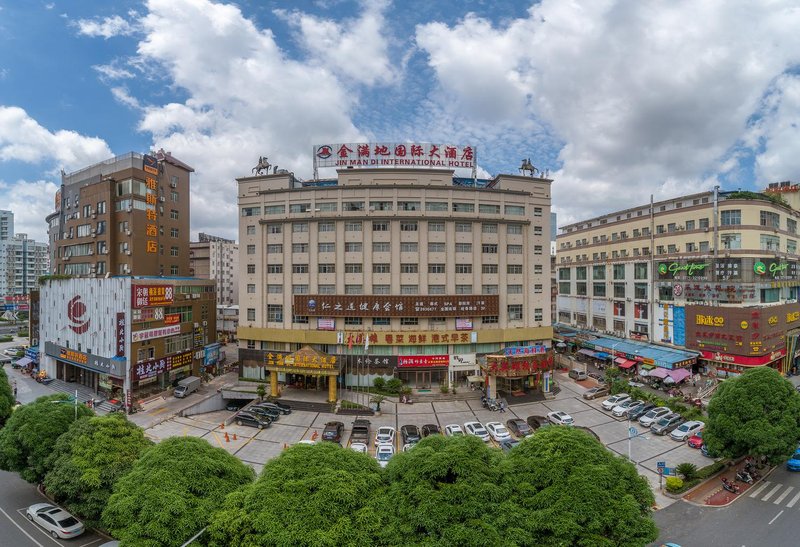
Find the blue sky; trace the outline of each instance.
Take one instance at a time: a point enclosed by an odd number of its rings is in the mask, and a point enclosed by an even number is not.
[[[61,168],[71,171],[120,153],[163,148],[196,168],[192,199],[192,229],[235,238],[237,227],[235,177],[248,174],[260,155],[306,179],[312,175],[311,145],[328,142],[377,141],[438,141],[476,145],[482,175],[515,172],[524,157],[553,177],[553,204],[562,224],[617,209],[712,187],[760,189],[770,182],[800,179],[800,154],[796,154],[800,105],[800,11],[795,2],[565,0],[456,2],[452,1],[213,2],[206,0],[27,2],[0,0],[0,208],[15,210],[17,230],[42,240]]]

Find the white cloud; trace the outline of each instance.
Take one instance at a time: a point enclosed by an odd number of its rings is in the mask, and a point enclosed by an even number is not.
[[[113,16],[100,19],[80,19],[73,24],[78,27],[78,33],[84,35],[92,37],[102,37],[106,39],[117,36],[127,36],[136,32],[135,26],[117,14]]]
[[[102,80],[108,80],[129,79],[134,77],[133,72],[125,68],[119,66],[115,63],[111,63],[111,64],[95,65],[91,67],[100,74]]]
[[[117,101],[124,105],[137,110],[142,108],[137,98],[133,97],[126,88],[122,87],[112,87],[111,90],[112,94]]]
[[[800,118],[800,81],[797,77],[783,76],[776,83],[775,101],[771,112],[767,113],[760,123],[760,132],[764,137],[764,149],[756,156],[756,173],[759,181],[764,186],[771,182],[790,180],[794,182],[800,182],[800,156],[797,152],[797,144],[800,140],[800,129],[798,125]]]
[[[49,3],[45,4],[45,10],[50,10],[54,9],[55,5],[55,3]]]
[[[0,195],[3,195],[3,208],[14,212],[14,233],[25,233],[30,238],[40,242],[47,242],[47,225],[44,218],[54,211],[54,196],[59,187],[52,182],[41,180],[32,181],[18,180],[12,183],[6,183],[0,179]]]

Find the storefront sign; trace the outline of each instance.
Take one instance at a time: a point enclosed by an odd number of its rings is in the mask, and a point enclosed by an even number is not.
[[[474,168],[476,159],[476,149],[471,146],[444,144],[418,143],[337,143],[335,144],[314,145],[314,167],[420,167],[443,168]]]
[[[398,368],[423,367],[448,367],[450,359],[449,355],[423,355],[421,356],[398,356]]]
[[[547,352],[547,347],[542,345],[536,345],[532,346],[518,346],[508,347],[504,348],[504,355],[509,356],[529,355],[536,354],[543,354]]]
[[[673,262],[662,262],[658,264],[657,270],[660,278],[674,278],[678,277],[695,278],[709,278],[711,262],[679,261]]]
[[[164,324],[167,325],[172,325],[181,323],[180,319],[181,315],[179,314],[168,314],[164,315]]]
[[[118,312],[116,315],[116,356],[121,357],[125,355],[126,329],[125,312]]]
[[[335,330],[335,318],[327,318],[319,317],[317,320],[317,329],[320,330],[331,331]]]
[[[468,354],[450,355],[449,364],[450,371],[473,371],[478,369],[476,354],[472,353]]]
[[[131,334],[131,342],[139,342],[152,339],[165,337],[180,334],[181,329],[181,325],[174,325],[137,331],[133,331]]]
[[[337,335],[337,343],[346,345],[350,347],[364,345],[368,338],[370,345],[419,345],[449,343],[477,343],[477,332],[442,332],[420,331],[405,331],[357,332],[339,331]]]
[[[797,304],[782,304],[784,305],[747,308],[692,305],[686,305],[686,347],[690,349],[702,350],[740,356],[763,356],[775,351],[785,350],[785,333],[800,324],[800,315]]]
[[[164,307],[150,307],[152,308],[132,309],[132,322],[138,322],[159,321],[164,320]]]
[[[470,318],[456,318],[456,330],[473,330],[473,320]]]
[[[293,299],[295,315],[335,317],[401,317],[490,316],[499,314],[499,295],[489,295],[419,296],[302,295],[295,295]]]
[[[771,258],[762,258],[756,260],[753,265],[753,271],[757,280],[764,278],[775,280],[788,280],[797,279],[798,273],[797,262],[792,262]]]
[[[550,354],[525,357],[511,357],[503,359],[490,359],[485,367],[481,367],[489,374],[502,377],[514,377],[527,376],[534,374],[538,371],[550,370],[553,366],[553,357],[551,352]]]
[[[133,366],[131,370],[132,382],[156,377],[159,374],[166,373],[179,368],[192,365],[192,351],[187,351],[181,353],[142,362]]]
[[[124,378],[124,372],[125,360],[98,356],[78,351],[49,342],[45,342],[45,354],[58,360],[75,365],[88,370],[121,378]]]
[[[174,299],[174,287],[170,285],[132,285],[132,307],[139,308],[153,306],[159,306],[173,303]]]
[[[73,363],[85,365],[88,363],[88,355],[84,353],[69,349],[65,348],[61,348],[58,357],[60,360],[69,361]]]
[[[271,352],[266,354],[265,359],[265,363],[267,367],[273,366],[279,369],[283,367],[288,367],[286,371],[278,370],[282,372],[301,373],[338,370],[340,365],[338,357],[333,355],[307,355],[297,356],[291,353]]]
[[[701,350],[701,359],[718,363],[745,366],[761,366],[782,358],[785,354],[785,349],[776,351],[766,355],[756,357],[730,354],[711,351]]]
[[[148,155],[143,155],[143,170],[147,173],[157,175],[159,174],[158,163],[156,158],[152,156]]]
[[[203,357],[204,366],[212,365],[216,364],[219,360],[220,356],[220,344],[214,344],[205,347],[204,350],[204,359]]]

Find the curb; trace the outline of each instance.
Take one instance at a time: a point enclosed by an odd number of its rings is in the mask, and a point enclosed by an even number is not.
[[[680,495],[677,499],[683,499],[683,501],[690,504],[701,507],[722,508],[730,506],[738,500],[742,498],[745,493],[756,487],[761,482],[765,480],[778,466],[774,466],[769,469],[745,491],[739,494],[735,494],[731,501],[721,504],[713,504],[701,503],[694,501],[684,499],[684,497],[722,474],[730,468],[723,469],[696,486]],[[711,492],[708,497],[716,494],[720,489]],[[734,467],[743,461],[743,458],[736,463],[731,467]],[[665,495],[672,496],[665,492]]]

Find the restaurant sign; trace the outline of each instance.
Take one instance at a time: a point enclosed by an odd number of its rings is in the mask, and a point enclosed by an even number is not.
[[[154,377],[159,374],[165,373],[182,367],[191,365],[192,361],[192,351],[188,351],[177,354],[163,357],[138,363],[130,369],[133,382]]]
[[[125,360],[121,359],[111,359],[107,357],[98,356],[79,351],[55,344],[50,342],[45,342],[45,354],[61,361],[76,365],[86,369],[120,378],[124,377],[124,368]]]
[[[174,287],[170,285],[132,285],[132,307],[139,308],[151,306],[159,306],[173,303],[174,297]]]
[[[465,317],[484,316],[494,316],[499,314],[499,295],[413,296],[309,295],[295,295],[293,301],[295,315],[337,317],[434,317],[457,316]]]
[[[330,144],[315,145],[313,149],[315,167],[410,167],[453,168],[474,168],[476,164],[476,148],[468,145],[436,144],[428,143],[334,143]]]
[[[669,278],[676,278],[676,277],[697,279],[701,278],[705,278],[709,277],[711,262],[681,261],[675,261],[671,262],[663,262],[659,263],[657,268],[660,279]]]
[[[152,339],[165,337],[180,334],[181,329],[181,325],[173,325],[162,327],[137,331],[133,331],[131,334],[131,342],[139,342]]]
[[[415,331],[398,331],[362,332],[338,331],[337,336],[337,344],[346,345],[350,348],[362,345],[418,345],[448,343],[477,343],[477,332],[473,331],[469,332]]]
[[[448,367],[450,362],[450,355],[421,355],[419,356],[398,356],[398,368],[429,367]]]
[[[537,354],[541,354],[546,353],[548,348],[542,345],[535,345],[531,346],[516,346],[508,347],[504,348],[504,355],[509,356],[517,356]]]
[[[698,305],[687,305],[685,309],[686,323],[686,348],[718,353],[745,356],[761,356],[785,349],[785,336],[787,332],[800,326],[800,313],[797,309],[797,303],[757,308],[740,308]]]

